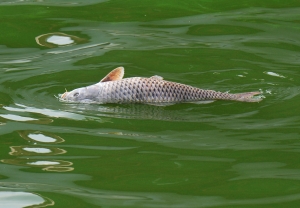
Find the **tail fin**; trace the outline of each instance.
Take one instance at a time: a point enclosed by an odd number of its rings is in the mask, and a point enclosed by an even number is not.
[[[246,93],[241,93],[233,94],[234,96],[232,100],[234,100],[244,102],[259,102],[263,99],[259,97],[252,97],[255,95],[262,94],[259,92],[244,92]]]

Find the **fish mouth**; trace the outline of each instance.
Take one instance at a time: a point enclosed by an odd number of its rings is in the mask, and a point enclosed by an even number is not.
[[[66,97],[67,93],[68,92],[66,92],[62,94],[60,98],[63,99]]]
[[[54,95],[58,100],[62,102],[66,102],[67,100],[67,93],[69,92],[64,92],[66,93],[60,94],[56,95],[58,96]]]
[[[63,93],[60,97],[60,99],[65,99],[65,97],[66,97],[68,92],[66,88],[65,89],[65,93]]]

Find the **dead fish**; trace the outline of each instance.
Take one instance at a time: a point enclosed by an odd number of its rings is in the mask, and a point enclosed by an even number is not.
[[[203,101],[224,100],[229,100],[247,102],[257,102],[261,101],[261,98],[252,96],[260,94],[260,92],[248,92],[235,94],[219,92],[211,90],[206,90],[179,83],[163,80],[163,78],[156,75],[149,78],[140,77],[124,78],[123,80],[124,72],[124,67],[118,67],[105,76],[99,83],[85,87],[79,88],[59,95],[59,100],[64,102],[85,103],[97,103],[101,104],[108,103],[141,103],[161,106],[174,104],[177,103],[195,103]]]

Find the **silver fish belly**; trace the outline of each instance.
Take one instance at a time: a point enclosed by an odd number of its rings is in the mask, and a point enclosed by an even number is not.
[[[257,102],[261,100],[260,98],[253,98],[253,95],[261,94],[258,92],[250,92],[235,94],[226,93],[202,89],[179,83],[163,80],[163,77],[155,76],[148,78],[136,77],[123,79],[124,71],[124,67],[119,67],[111,72],[97,84],[82,88],[76,89],[70,92],[66,92],[60,96],[60,101],[73,102],[114,103],[141,103],[157,105],[167,105],[177,103],[185,103],[202,101],[213,100],[233,100],[247,102]]]

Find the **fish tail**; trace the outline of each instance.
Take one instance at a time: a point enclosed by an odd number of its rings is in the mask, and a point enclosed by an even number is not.
[[[260,97],[254,97],[252,96],[260,94],[262,93],[257,91],[255,92],[248,92],[242,93],[232,94],[233,96],[232,95],[232,100],[234,100],[244,102],[259,102],[263,99]]]

